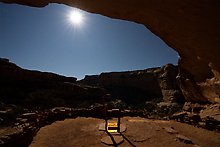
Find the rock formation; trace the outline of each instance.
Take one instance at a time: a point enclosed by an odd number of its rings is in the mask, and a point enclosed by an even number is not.
[[[113,97],[122,99],[126,101],[126,102],[133,103],[136,101],[136,103],[143,101],[144,102],[147,100],[151,100],[157,98],[162,98],[162,95],[158,79],[157,73],[152,72],[145,70],[147,71],[139,71],[123,72],[119,72],[103,73],[98,76],[87,76],[82,80],[78,82],[87,85],[92,84],[94,84],[90,86],[97,86],[102,87],[108,90],[113,96]]]
[[[57,106],[65,106],[69,105],[71,107],[77,107],[80,102],[80,105],[83,101],[87,101],[87,106],[91,101],[97,101],[103,97],[106,93],[106,91],[102,89],[93,87],[80,86],[76,84],[76,78],[72,77],[67,77],[51,73],[35,71],[26,70],[21,68],[5,59],[0,59],[0,81],[1,85],[0,92],[0,102],[7,104],[13,104],[21,106],[27,108],[36,109],[40,109],[51,108]]]
[[[178,73],[178,67],[171,64],[168,64],[162,67],[153,68],[142,70],[134,71],[118,72],[102,73],[99,75],[86,76],[84,79],[77,82],[78,83],[85,85],[100,87],[104,88],[109,91],[113,98],[118,98],[128,103],[136,104],[136,105],[145,103],[147,101],[161,101],[169,103],[173,103],[177,102],[180,103],[185,101],[180,90],[177,82],[176,77]]]
[[[34,82],[41,81],[45,81],[64,82],[76,83],[77,78],[71,77],[66,77],[61,75],[55,74],[53,73],[36,71],[26,70],[19,67],[13,63],[10,62],[9,59],[0,58],[0,79],[2,82],[5,81],[9,82],[10,81],[30,81]]]
[[[0,59],[0,81],[1,85],[0,94],[0,118],[2,119],[0,122],[4,123],[14,118],[17,114],[22,113],[24,109],[31,110],[43,110],[55,107],[89,108],[98,108],[103,107],[104,102],[108,107],[109,109],[116,108],[127,109],[144,110],[148,112],[152,112],[155,110],[154,114],[161,113],[171,114],[179,110],[184,101],[184,98],[178,85],[176,78],[178,71],[178,67],[171,64],[166,65],[162,67],[152,68],[143,70],[133,71],[119,72],[103,73],[99,75],[89,76],[82,80],[76,82],[76,78],[66,77],[51,73],[26,70],[19,67],[7,59]]]
[[[181,72],[180,77],[182,83],[183,93],[187,100],[201,102],[205,101],[214,102],[219,102],[220,89],[215,87],[219,87],[220,73],[220,61],[218,56],[220,45],[220,8],[220,4],[219,0],[196,0],[192,1],[188,0],[177,1],[173,0],[165,0],[167,1],[159,0],[155,1],[149,0],[129,0],[131,1],[118,0],[114,2],[111,0],[104,0],[100,1],[96,0],[92,1],[88,0],[36,0],[32,1],[28,0],[2,0],[3,2],[10,3],[15,3],[37,7],[43,7],[51,3],[60,3],[75,7],[94,13],[98,13],[109,17],[133,21],[144,25],[157,35],[178,52],[181,58],[179,64]],[[197,91],[188,91],[190,87]],[[190,75],[190,77],[185,77],[185,75]]]

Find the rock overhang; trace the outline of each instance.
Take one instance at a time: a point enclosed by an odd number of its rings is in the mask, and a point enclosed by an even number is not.
[[[57,3],[75,7],[85,10],[89,12],[96,13],[110,17],[120,19],[132,21],[143,24],[144,25],[163,40],[171,47],[177,51],[181,57],[179,62],[181,83],[189,86],[182,87],[184,91],[189,92],[184,96],[192,100],[199,96],[202,99],[207,99],[210,101],[214,102],[218,101],[220,91],[219,88],[212,88],[213,85],[219,85],[220,75],[220,61],[218,56],[220,45],[220,8],[220,2],[217,0],[197,0],[193,1],[185,0],[180,1],[170,0],[165,1],[161,0],[156,1],[146,0],[132,0],[128,1],[120,0],[115,1],[109,0],[104,0],[100,1],[96,0],[92,1],[88,0],[36,0],[32,1],[28,0],[2,0],[2,2],[9,3],[14,3],[36,7],[44,7],[51,3]],[[194,93],[200,93],[200,95],[192,94],[193,92],[186,88],[191,86],[195,89]],[[214,78],[215,83],[210,83],[206,84],[206,81]]]

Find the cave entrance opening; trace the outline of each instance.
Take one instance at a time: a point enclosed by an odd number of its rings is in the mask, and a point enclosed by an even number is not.
[[[1,30],[0,41],[1,48],[0,53],[2,57],[9,58],[11,61],[24,68],[52,72],[68,76],[74,76],[81,80],[86,75],[91,75],[98,74],[102,72],[139,70],[148,68],[161,66],[168,63],[176,64],[179,57],[177,52],[176,52],[168,46],[158,37],[153,34],[143,25],[128,21],[113,19],[103,16],[86,12],[78,9],[76,10],[81,13],[83,17],[81,24],[75,25],[71,25],[68,19],[70,11],[77,9],[68,6],[56,4],[51,4],[43,8],[26,7],[21,5],[12,5],[0,3]]]

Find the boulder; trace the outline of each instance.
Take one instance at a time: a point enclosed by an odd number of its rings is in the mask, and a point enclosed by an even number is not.
[[[187,144],[194,144],[191,139],[183,135],[179,134],[177,134],[176,137],[177,138],[181,141]]]

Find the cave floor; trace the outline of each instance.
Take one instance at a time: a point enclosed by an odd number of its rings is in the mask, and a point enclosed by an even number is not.
[[[122,147],[127,147],[132,146],[143,147],[169,147],[191,147],[189,146],[198,147],[220,147],[220,133],[199,128],[190,125],[177,122],[173,121],[168,121],[147,119],[136,117],[125,117],[121,119],[121,124],[125,125],[127,129],[123,134],[124,138],[124,142],[117,146]],[[75,119],[67,119],[63,121],[57,121],[50,125],[41,128],[35,137],[29,147],[74,147],[78,146],[80,147],[84,146],[86,147],[97,146],[104,147],[109,145],[101,144],[101,139],[107,135],[104,131],[99,131],[99,125],[105,122],[101,119],[91,118],[87,118],[79,117]]]

